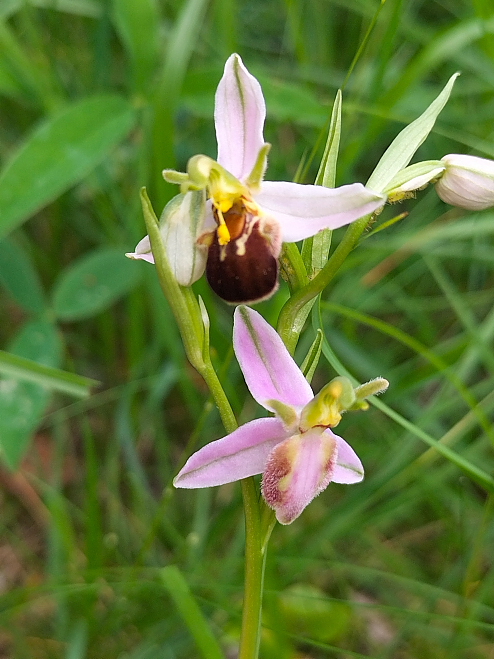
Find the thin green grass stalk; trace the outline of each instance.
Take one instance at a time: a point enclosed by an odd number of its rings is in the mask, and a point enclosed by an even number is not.
[[[385,334],[406,345],[434,365],[441,374],[453,385],[455,389],[464,401],[476,415],[479,423],[490,438],[494,443],[494,432],[490,422],[486,415],[478,408],[478,402],[469,389],[457,376],[441,358],[414,338],[402,331],[398,328],[379,319],[373,318],[365,314],[331,302],[323,302],[322,307],[328,310],[345,316],[372,327]]]
[[[178,17],[168,36],[167,50],[164,65],[159,77],[156,89],[156,93],[152,103],[154,116],[152,144],[153,179],[151,189],[159,207],[163,207],[169,198],[169,192],[165,192],[161,171],[165,168],[174,168],[176,163],[174,143],[175,127],[175,116],[180,92],[185,74],[202,26],[207,6],[207,0],[185,0]]]
[[[161,570],[161,578],[166,589],[190,631],[201,654],[206,659],[224,659],[224,655],[215,638],[209,626],[190,591],[187,582],[177,566],[173,565],[169,565]]]
[[[42,385],[48,389],[52,389],[70,395],[83,398],[89,396],[91,388],[99,384],[98,381],[55,368],[44,365],[32,360],[21,357],[17,355],[0,350],[0,373],[9,377],[14,377],[24,381],[33,382]]]
[[[488,342],[484,341],[481,333],[477,326],[477,322],[469,308],[463,301],[454,284],[448,276],[438,260],[431,256],[424,256],[424,261],[452,307],[472,340],[472,347],[476,349],[485,365],[489,369],[491,376],[494,375],[494,355]]]
[[[458,454],[436,440],[416,425],[405,418],[376,397],[372,397],[369,401],[373,405],[382,411],[399,425],[423,441],[430,446],[434,448],[446,458],[463,470],[478,483],[489,492],[494,492],[494,480],[489,474],[463,458]],[[354,380],[351,375],[338,359],[332,350],[325,338],[323,339],[323,352],[330,363],[339,375],[344,375]],[[478,408],[473,412],[478,414]],[[321,330],[321,323],[319,320],[319,327]]]
[[[380,14],[386,0],[381,0],[375,12],[364,36],[352,61],[347,72],[345,79],[341,87],[342,92],[344,90],[352,74],[355,67],[361,58],[372,34],[375,28]]]
[[[99,489],[100,474],[99,471],[99,462],[96,450],[95,439],[87,418],[83,418],[83,423],[85,458],[86,473],[85,508],[85,513],[86,525],[85,530],[86,550],[87,568],[98,570],[103,566],[103,537]]]
[[[474,411],[472,409],[465,415],[442,436],[438,441],[442,444],[449,446],[453,446],[458,442],[471,430],[477,425],[478,420]],[[437,452],[432,448],[424,452],[416,461],[418,467],[428,466],[439,457]],[[483,399],[479,401],[478,406],[485,412],[486,416],[490,415],[494,409],[494,390]]]
[[[463,458],[457,453],[442,444],[423,431],[414,424],[410,422],[381,401],[377,399],[372,402],[373,404],[401,426],[421,439],[426,443],[433,447],[447,459],[464,471],[488,492],[494,492],[494,479],[486,472]]]
[[[217,38],[217,47],[222,50],[221,59],[226,60],[233,52],[239,52],[239,30],[242,26],[239,14],[240,7],[242,3],[237,0],[218,0],[211,5],[215,13],[212,29]]]

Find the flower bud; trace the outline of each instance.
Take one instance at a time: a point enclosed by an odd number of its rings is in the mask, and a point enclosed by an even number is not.
[[[494,206],[494,161],[469,155],[450,154],[441,159],[446,168],[444,173],[436,184],[436,190],[438,195],[444,202],[464,209],[478,211]]]

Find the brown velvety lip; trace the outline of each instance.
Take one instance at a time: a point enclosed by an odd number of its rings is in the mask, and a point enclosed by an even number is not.
[[[278,260],[273,254],[273,250],[270,240],[260,232],[259,221],[254,220],[250,233],[246,240],[243,233],[225,245],[219,245],[217,232],[215,232],[213,242],[209,248],[206,269],[207,280],[215,293],[225,301],[234,304],[259,302],[269,297],[278,289]],[[239,242],[244,240],[245,244],[239,247]]]

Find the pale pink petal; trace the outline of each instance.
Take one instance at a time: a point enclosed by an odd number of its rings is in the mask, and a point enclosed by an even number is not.
[[[262,418],[250,422],[241,426],[232,433],[223,438],[208,444],[191,456],[174,480],[174,486],[181,488],[199,488],[220,485],[242,479],[263,472],[269,454],[276,445],[288,436],[281,421],[276,418]]]
[[[243,64],[239,55],[234,54],[229,57],[225,65],[224,74],[217,88],[215,100],[215,123],[218,148],[217,162],[240,180],[245,179],[251,172],[255,164],[260,150],[264,143],[263,134],[263,129],[266,113],[265,103],[260,84],[248,71]]]
[[[152,253],[151,248],[149,237],[146,235],[137,245],[134,253],[126,253],[125,256],[134,260],[143,260],[148,262],[154,265],[154,257]]]
[[[264,181],[260,192],[255,199],[261,208],[281,224],[283,242],[295,242],[314,235],[325,228],[335,229],[348,224],[382,207],[386,200],[386,196],[369,190],[359,182],[337,188],[327,188],[322,186],[304,185],[288,182],[280,182]]]
[[[278,444],[270,454],[264,472],[262,483],[262,493],[268,505],[275,510],[278,521],[283,524],[289,524],[295,520],[309,503],[321,492],[325,489],[332,479],[338,452],[336,437],[329,433],[314,429],[300,435],[295,435]]]
[[[352,448],[345,440],[326,429],[325,434],[330,433],[337,441],[338,452],[337,459],[332,478],[332,482],[343,484],[353,484],[362,481],[364,477],[364,470],[360,460]]]
[[[268,401],[275,400],[300,409],[308,403],[314,396],[310,386],[297,365],[288,352],[277,332],[269,325],[259,313],[246,306],[239,306],[235,311],[233,341],[234,349],[248,387],[253,397],[268,410],[275,411]]]

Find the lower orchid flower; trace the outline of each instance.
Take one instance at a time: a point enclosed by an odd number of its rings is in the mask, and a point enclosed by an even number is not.
[[[286,524],[293,522],[310,502],[332,482],[349,484],[361,481],[364,475],[362,464],[350,445],[330,429],[340,422],[342,413],[349,409],[358,409],[366,406],[364,398],[383,391],[389,386],[386,380],[379,378],[354,389],[347,378],[336,378],[328,384],[315,396],[310,385],[275,331],[256,311],[240,305],[235,312],[233,344],[235,352],[251,394],[264,408],[274,413],[274,417],[257,419],[243,425],[225,437],[207,445],[191,456],[173,482],[177,488],[199,488],[220,485],[262,473],[262,494],[267,504],[274,509],[279,523]]]
[[[165,209],[162,224],[163,239],[172,267],[180,261],[179,267],[174,270],[178,283],[188,286],[199,278],[205,270],[210,285],[219,296],[230,303],[255,302],[268,298],[276,291],[278,284],[278,263],[282,242],[295,242],[311,236],[326,228],[333,229],[346,225],[381,208],[386,200],[386,195],[375,192],[358,183],[335,188],[263,180],[270,145],[264,142],[263,129],[266,113],[264,98],[259,82],[248,71],[237,54],[233,54],[226,62],[223,76],[217,88],[214,114],[218,148],[217,162],[202,154],[189,159],[187,174],[166,169],[163,173],[166,180],[180,185],[185,198],[169,212]],[[147,235],[127,257],[155,262]],[[204,199],[201,223],[196,209],[191,220],[188,209],[197,202],[186,197],[199,190],[207,191],[208,200]],[[172,225],[167,225],[169,215],[174,217]]]

